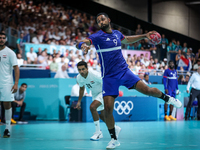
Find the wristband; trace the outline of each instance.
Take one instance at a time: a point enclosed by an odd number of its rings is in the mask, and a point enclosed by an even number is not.
[[[85,42],[81,42],[78,44],[78,48],[81,49],[82,44],[86,43]]]

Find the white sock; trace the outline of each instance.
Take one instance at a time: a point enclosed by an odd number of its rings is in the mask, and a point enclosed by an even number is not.
[[[100,132],[100,128],[99,119],[98,121],[94,121],[96,132]]]
[[[11,122],[12,110],[12,108],[8,109],[5,109],[5,114],[6,126],[6,130],[7,128],[10,132],[11,124],[10,126]]]

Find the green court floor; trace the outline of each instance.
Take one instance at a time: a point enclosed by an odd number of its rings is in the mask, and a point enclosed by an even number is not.
[[[89,140],[92,135],[95,131],[94,123],[79,123],[57,122],[58,121],[48,122],[38,121],[36,122],[30,122],[26,125],[12,125],[12,130],[11,137],[7,139],[1,137],[3,133],[5,126],[0,124],[0,131],[1,135],[0,140],[0,150],[105,150],[108,142],[111,141],[105,123],[100,123],[104,138],[99,141],[91,141]],[[119,136],[119,140],[121,144],[121,146],[115,149],[122,150],[159,150],[168,149],[181,150],[200,149],[200,121],[181,121],[173,122],[156,121],[152,122],[120,122],[116,124],[122,128],[122,130]]]

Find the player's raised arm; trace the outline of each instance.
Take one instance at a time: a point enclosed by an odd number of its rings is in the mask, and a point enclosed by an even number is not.
[[[77,49],[81,49],[83,52],[87,53],[90,48],[91,43],[89,39],[85,39],[77,43],[76,47]]]
[[[157,31],[151,31],[146,34],[138,35],[125,36],[125,38],[120,42],[124,44],[129,44],[134,43],[145,38],[147,38],[151,40],[150,35],[155,33]]]

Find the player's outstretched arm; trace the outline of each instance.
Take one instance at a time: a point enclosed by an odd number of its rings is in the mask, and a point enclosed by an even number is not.
[[[124,40],[121,41],[121,43],[125,44],[129,44],[134,43],[145,38],[147,38],[151,40],[150,35],[156,32],[157,31],[151,31],[146,34],[138,35],[125,36]]]
[[[14,66],[13,66],[15,74],[15,82],[11,90],[12,92],[13,90],[12,94],[13,93],[17,92],[18,86],[19,77],[20,73],[18,65]]]
[[[79,93],[79,97],[78,102],[76,106],[77,109],[80,109],[81,107],[81,101],[84,94],[85,88],[85,86],[81,87],[80,86]]]
[[[81,49],[84,53],[87,53],[90,48],[91,43],[89,39],[85,39],[77,43],[76,47],[77,49]]]

